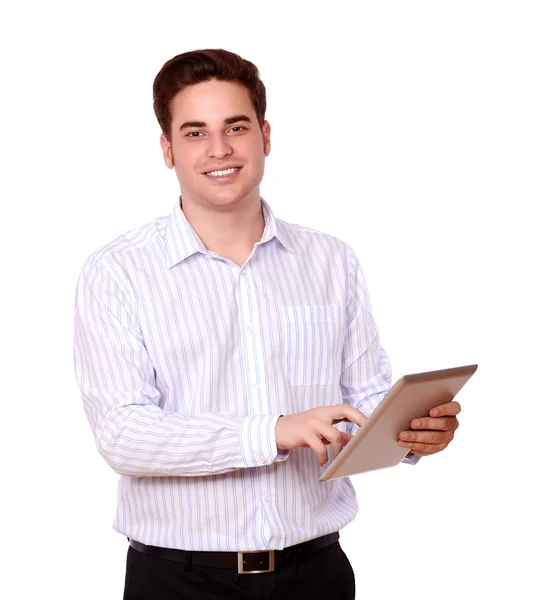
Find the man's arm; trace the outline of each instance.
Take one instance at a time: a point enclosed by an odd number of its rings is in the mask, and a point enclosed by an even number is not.
[[[122,271],[107,257],[100,259],[89,259],[82,269],[76,289],[74,335],[74,354],[76,378],[82,394],[86,415],[93,432],[98,450],[111,467],[119,474],[135,477],[164,476],[198,476],[218,474],[242,468],[261,466],[286,459],[289,453],[278,453],[275,436],[276,423],[280,415],[258,415],[240,416],[229,412],[207,413],[195,416],[161,410],[160,394],[156,387],[155,372],[143,340],[133,302],[131,288]]]
[[[346,333],[343,349],[341,371],[341,387],[344,402],[350,404],[367,416],[374,410],[391,388],[391,371],[389,359],[385,351],[381,346],[377,327],[372,314],[371,304],[364,277],[359,261],[350,247],[346,246],[348,265],[348,298],[346,308]],[[416,464],[421,457],[410,451],[402,462]],[[348,423],[347,432],[354,435],[360,427],[354,423]]]

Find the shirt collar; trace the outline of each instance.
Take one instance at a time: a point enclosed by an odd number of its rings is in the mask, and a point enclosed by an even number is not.
[[[168,256],[167,263],[170,268],[198,252],[203,253],[208,252],[204,244],[186,218],[181,207],[181,198],[179,197],[175,207],[169,218],[166,230],[166,240]],[[259,243],[266,243],[275,237],[288,251],[295,252],[289,232],[283,226],[280,220],[276,219],[268,203],[261,197],[261,202],[265,225],[263,233]]]

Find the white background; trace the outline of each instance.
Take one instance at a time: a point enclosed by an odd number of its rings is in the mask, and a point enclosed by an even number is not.
[[[73,294],[79,270],[87,255],[123,232],[172,210],[178,191],[176,176],[163,165],[151,97],[151,82],[166,59],[187,50],[222,46],[256,63],[266,84],[273,145],[261,191],[279,217],[336,235],[352,245],[363,265],[384,347],[392,359],[394,380],[406,373],[478,362],[480,368],[458,397],[463,407],[455,442],[444,453],[409,466],[353,477],[361,509],[357,518],[341,532],[341,542],[355,569],[359,599],[552,598],[552,459],[552,258],[552,223],[554,136],[554,23],[552,3],[527,1],[239,2],[20,2],[1,11],[1,242],[2,435],[3,460],[1,528],[3,598],[120,599],[122,594],[127,541],[111,529],[118,478],[97,454],[73,374],[72,341]]]

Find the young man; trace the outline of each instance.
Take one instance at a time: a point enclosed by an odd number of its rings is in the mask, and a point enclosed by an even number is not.
[[[165,164],[176,171],[181,194],[173,213],[121,236],[89,257],[79,277],[76,298],[75,343],[76,375],[99,452],[121,477],[114,528],[130,539],[124,599],[279,598],[354,599],[355,585],[353,570],[338,541],[338,531],[353,520],[359,508],[349,478],[319,482],[330,446],[335,457],[391,387],[389,360],[380,343],[360,265],[348,245],[334,237],[276,219],[259,192],[266,158],[270,151],[270,125],[265,119],[265,89],[253,64],[225,50],[204,50],[180,54],[165,64],[154,81],[154,109],[162,129],[161,142]],[[398,441],[411,450],[408,461],[443,450],[453,438],[460,406],[453,401],[435,409],[434,417],[422,417]]]

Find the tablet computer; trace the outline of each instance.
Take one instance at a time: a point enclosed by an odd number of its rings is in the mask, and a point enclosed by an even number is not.
[[[413,419],[429,415],[430,410],[436,406],[452,401],[456,395],[478,368],[477,364],[446,369],[405,375],[398,380],[383,399],[320,477],[320,481],[327,481],[373,470],[396,466],[411,450],[397,445],[399,433],[410,429],[410,424]]]

